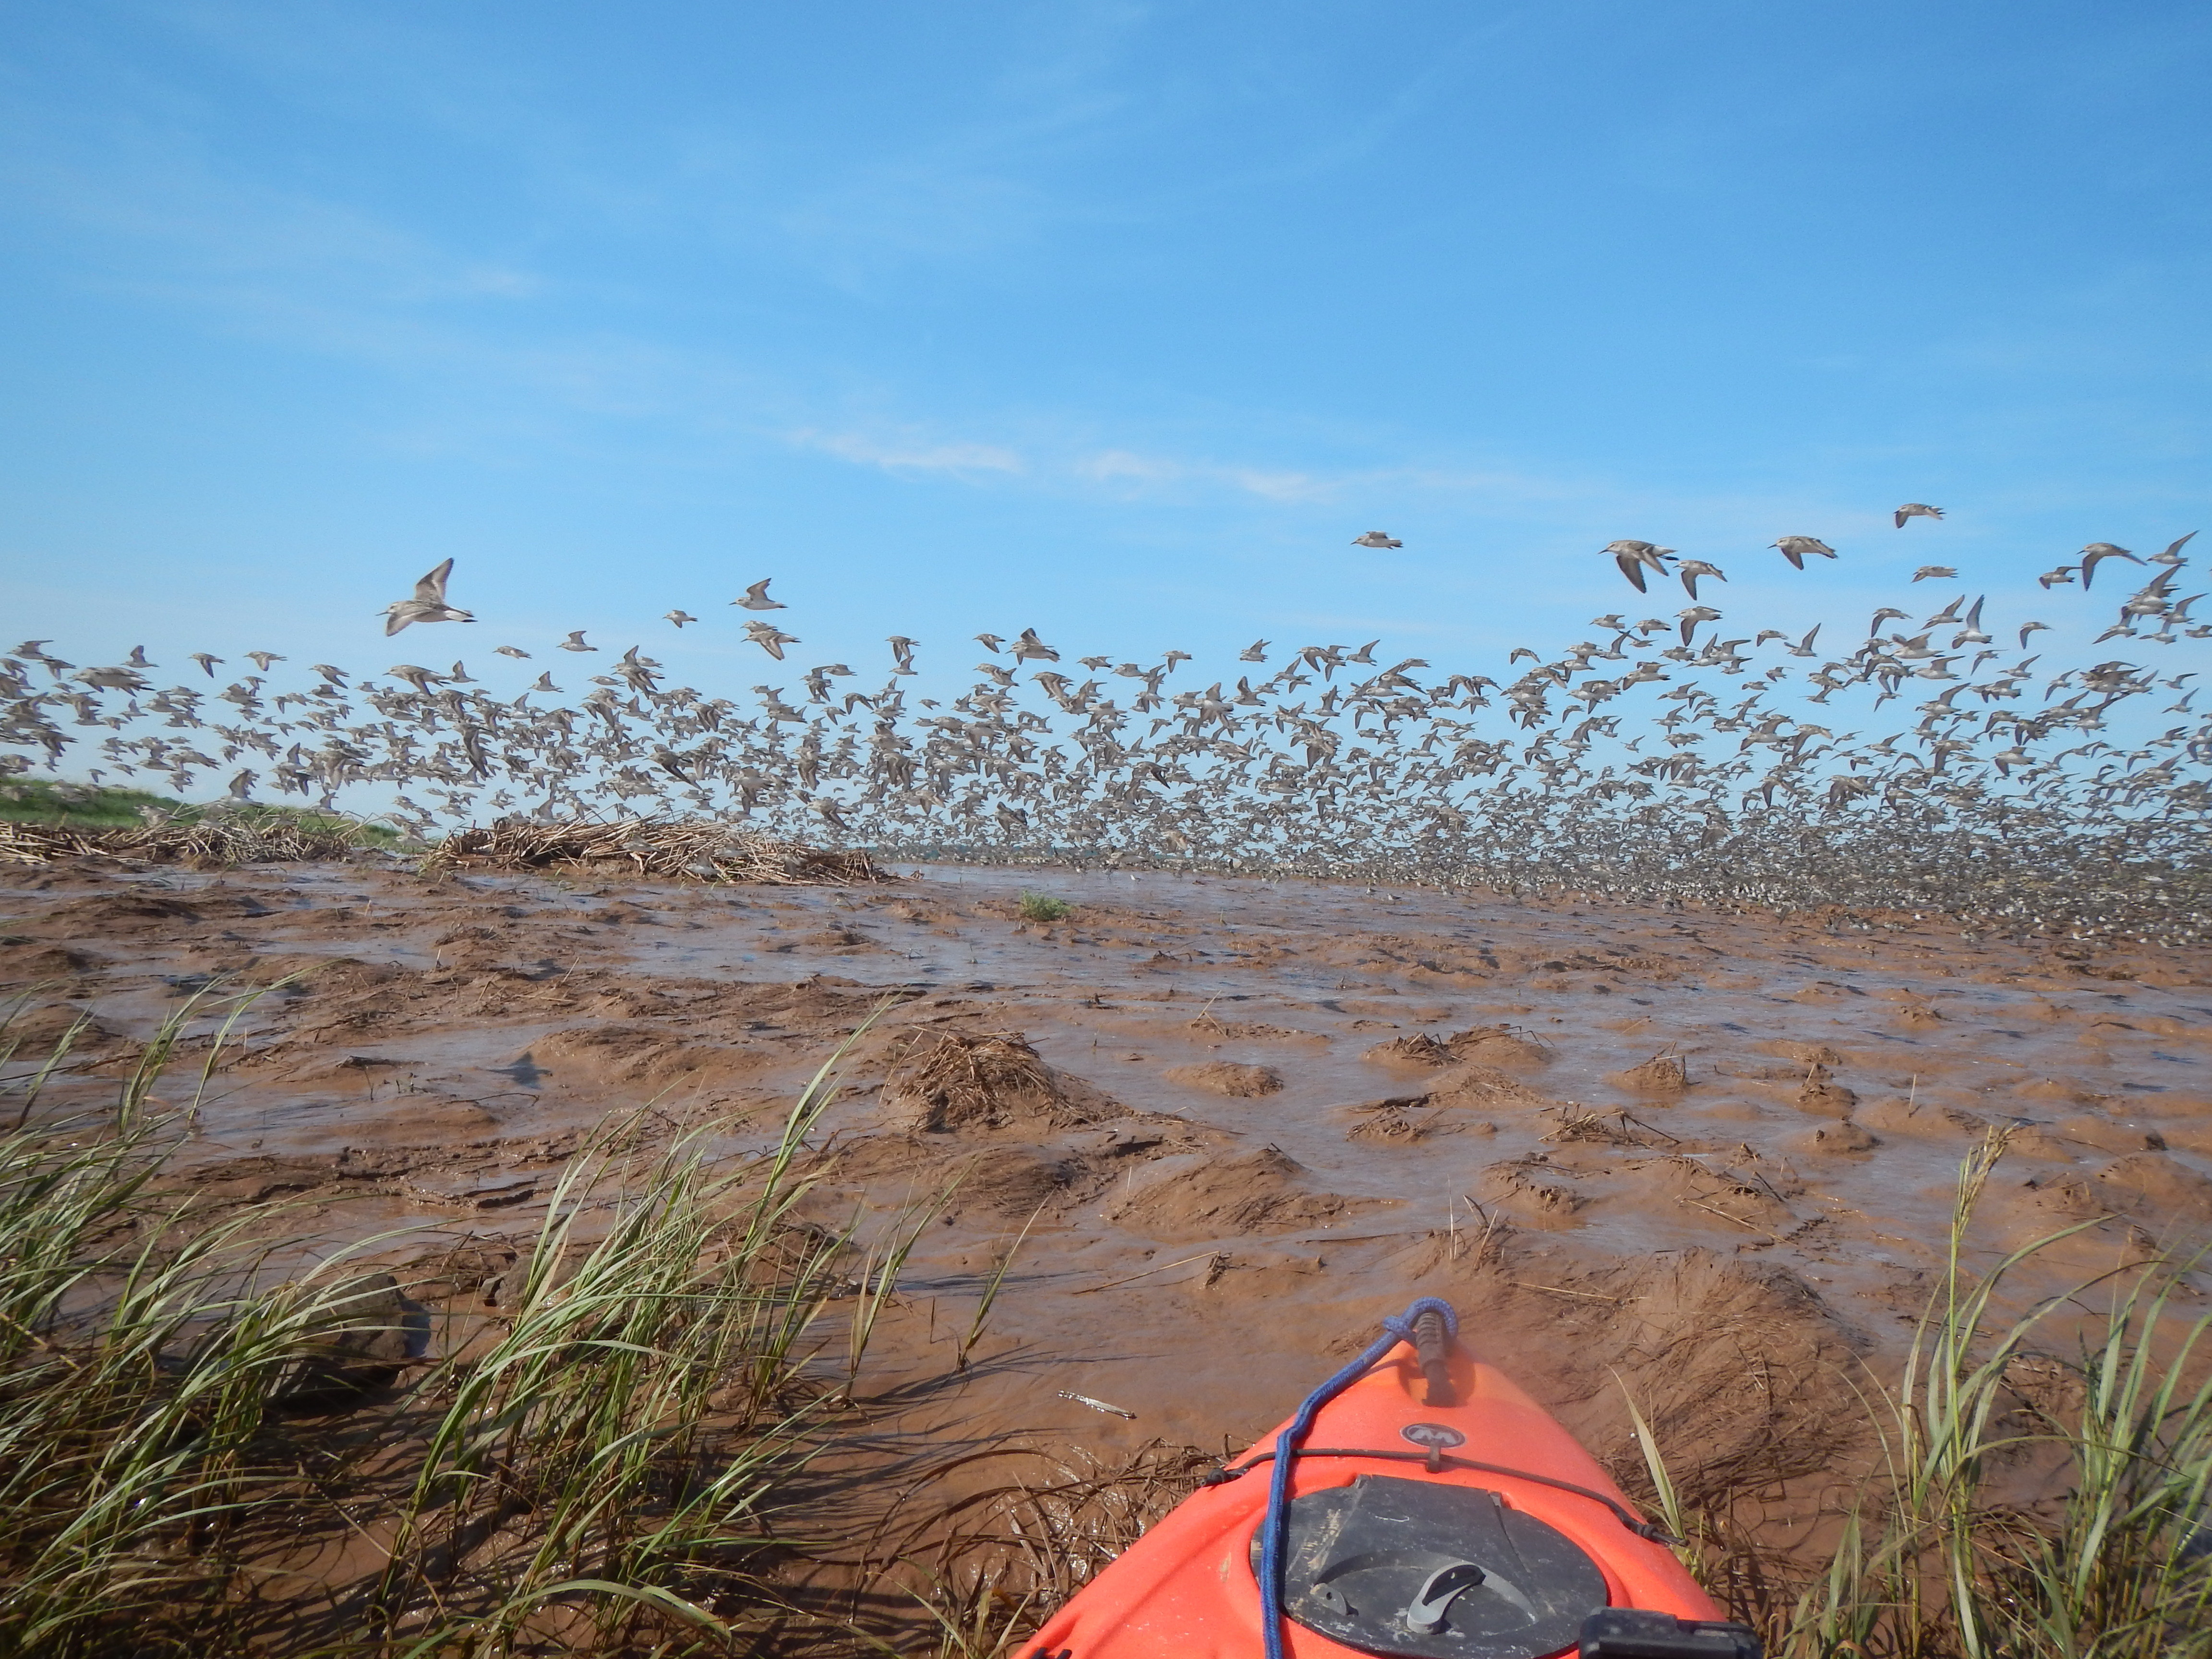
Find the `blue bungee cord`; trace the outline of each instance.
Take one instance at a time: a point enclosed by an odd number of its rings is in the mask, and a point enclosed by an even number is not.
[[[1440,1315],[1449,1337],[1457,1338],[1458,1316],[1449,1302],[1426,1296],[1410,1304],[1402,1315],[1382,1321],[1384,1334],[1358,1357],[1314,1389],[1279,1437],[1271,1473],[1268,1502],[1262,1526],[1259,1583],[1263,1649],[1267,1659],[1284,1659],[1283,1619],[1284,1554],[1288,1529],[1290,1484],[1297,1451],[1322,1407],[1364,1375],[1401,1340],[1415,1341],[1414,1322],[1426,1313]]]

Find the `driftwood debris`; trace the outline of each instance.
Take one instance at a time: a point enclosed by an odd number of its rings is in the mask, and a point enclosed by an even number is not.
[[[820,849],[775,840],[753,830],[711,820],[636,819],[546,821],[512,819],[455,831],[434,846],[423,864],[427,870],[526,870],[568,865],[623,866],[635,874],[665,878],[766,884],[868,884],[894,879],[860,853]]]

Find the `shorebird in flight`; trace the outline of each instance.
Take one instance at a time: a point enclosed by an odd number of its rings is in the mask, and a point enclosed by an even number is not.
[[[2152,556],[2148,562],[2164,565],[2178,565],[2186,562],[2179,550],[2198,532],[2192,531],[2172,543],[2162,553]],[[154,665],[135,660],[140,648],[134,648],[134,666],[150,666]]]
[[[1896,527],[1902,529],[1909,519],[1915,517],[1925,517],[1940,520],[1945,516],[1942,508],[1923,503],[1907,502],[1894,508],[1893,518]]]
[[[1795,568],[1804,569],[1804,558],[1811,554],[1832,559],[1838,557],[1834,550],[1816,538],[1802,536],[1790,535],[1779,538],[1771,546],[1779,549]]]
[[[1693,559],[1682,562],[1677,568],[1675,573],[1681,580],[1689,597],[1694,601],[1697,598],[1696,582],[1701,578],[1707,577],[1724,582],[1728,580],[1718,568],[1705,561]]]
[[[758,644],[778,661],[783,659],[782,645],[800,642],[797,637],[783,633],[774,625],[763,622],[747,622],[745,629],[748,638]]]
[[[387,606],[383,613],[386,617],[386,635],[393,636],[412,623],[452,621],[474,623],[472,614],[448,605],[446,599],[447,584],[455,561],[449,557],[418,580],[412,598]]]
[[[767,597],[767,590],[773,577],[750,584],[743,598],[730,602],[734,605],[757,611],[765,611],[788,607]]]
[[[1378,530],[1372,530],[1352,540],[1352,545],[1379,550],[1391,550],[1402,548],[1403,543]]]
[[[1601,550],[1602,553],[1613,556],[1622,573],[1640,592],[1647,591],[1643,569],[1648,568],[1663,575],[1667,573],[1666,559],[1674,556],[1674,550],[1658,547],[1650,542],[1632,539],[1617,539]]]
[[[2099,542],[2088,544],[2081,550],[2081,584],[2086,592],[2089,589],[2096,566],[2105,560],[2118,557],[2142,565],[2144,562],[2129,550],[2107,543]]]
[[[1915,583],[1925,580],[1946,580],[1955,579],[1958,574],[1955,568],[1934,565],[1925,565],[1918,568],[1911,579]]]

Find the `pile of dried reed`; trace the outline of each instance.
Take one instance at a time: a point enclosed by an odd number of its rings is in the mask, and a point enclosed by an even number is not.
[[[505,817],[487,828],[472,827],[450,834],[431,851],[425,868],[493,870],[536,869],[563,865],[621,865],[635,874],[666,878],[764,884],[862,884],[892,879],[860,853],[825,850],[771,839],[749,829],[707,819],[665,820],[647,818],[545,822]]]
[[[124,828],[90,828],[0,820],[0,862],[42,866],[60,858],[99,855],[160,863],[183,863],[203,866],[331,860],[375,843],[370,828],[339,819],[305,821],[284,816],[255,817],[212,815]]]
[[[1123,1114],[1123,1110],[1092,1086],[1048,1066],[1020,1034],[947,1033],[890,1080],[887,1091],[893,1111],[910,1115],[914,1128],[935,1133],[1027,1124],[1062,1129]]]

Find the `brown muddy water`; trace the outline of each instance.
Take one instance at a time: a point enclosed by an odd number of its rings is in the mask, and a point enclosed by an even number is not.
[[[199,874],[52,867],[0,877],[0,976],[21,1006],[17,1079],[79,1013],[94,1020],[40,1114],[110,1097],[137,1044],[194,991],[289,981],[240,1015],[179,1165],[211,1199],[290,1196],[316,1250],[380,1234],[379,1261],[450,1264],[438,1289],[475,1308],[503,1255],[532,1233],[559,1174],[609,1114],[649,1105],[659,1133],[720,1121],[733,1152],[768,1144],[804,1080],[864,1021],[815,1153],[815,1212],[831,1222],[935,1206],[875,1365],[886,1448],[1030,1443],[1110,1462],[1156,1439],[1213,1449],[1248,1443],[1413,1295],[1451,1297],[1471,1340],[1615,1462],[1628,1455],[1621,1387],[1638,1396],[1691,1486],[1817,1475],[1832,1466],[1867,1371],[1894,1364],[1940,1266],[1960,1159],[1996,1125],[2014,1132],[1973,1232],[1976,1263],[2077,1220],[2094,1223],[2024,1273],[2011,1307],[2212,1232],[2212,953],[1967,939],[1933,924],[1778,920],[1170,874],[930,868],[875,889],[744,889],[529,877],[427,879],[398,869],[327,865]],[[953,1363],[993,1266],[1028,1228],[964,1372]],[[998,1058],[1013,1080],[971,1097],[930,1086],[947,1065]],[[1074,907],[1059,923],[1022,921],[1020,890],[1044,889]],[[181,1102],[204,1054],[188,1044],[165,1092]],[[191,1030],[204,1037],[228,1015],[214,999]]]

